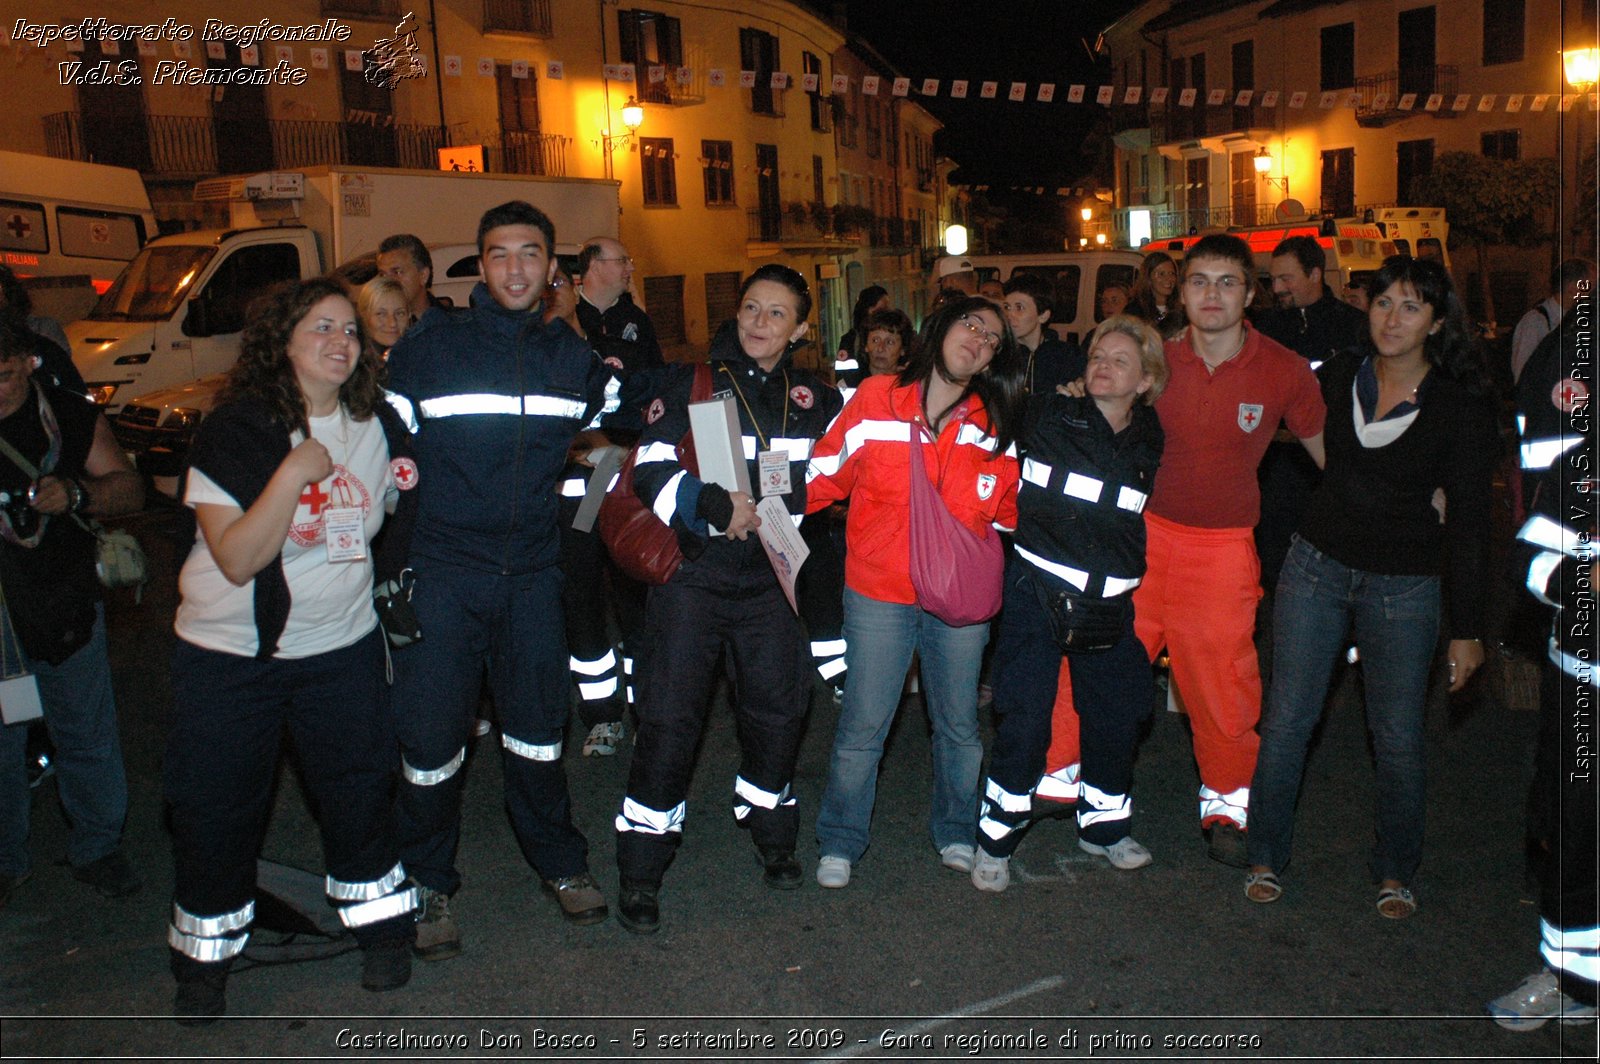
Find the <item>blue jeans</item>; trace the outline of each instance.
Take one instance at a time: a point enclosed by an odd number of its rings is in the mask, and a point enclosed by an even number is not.
[[[1274,617],[1275,659],[1271,687],[1260,725],[1260,747],[1251,792],[1248,852],[1250,863],[1281,872],[1290,860],[1295,806],[1311,734],[1322,714],[1334,665],[1351,631],[1361,656],[1367,717],[1377,763],[1377,836],[1370,867],[1375,880],[1411,882],[1420,864],[1425,804],[1423,713],[1427,684],[1437,644],[1440,607],[1439,579],[1434,576],[1377,574],[1345,567],[1296,536],[1280,573]]]
[[[976,695],[988,623],[954,628],[913,605],[883,602],[845,588],[844,593],[844,629],[848,678],[832,752],[828,781],[821,800],[817,829],[821,855],[858,861],[867,848],[879,765],[914,651],[919,656],[923,695],[933,729],[932,750],[934,792],[928,827],[936,850],[955,843],[974,846],[982,749],[977,730]]]
[[[128,795],[108,657],[103,605],[98,605],[91,639],[57,666],[29,659],[26,666],[37,677],[46,725],[55,749],[57,791],[70,823],[67,857],[72,866],[81,867],[117,850],[127,812]],[[28,847],[30,800],[25,763],[27,724],[0,726],[0,873],[19,875],[30,870]]]

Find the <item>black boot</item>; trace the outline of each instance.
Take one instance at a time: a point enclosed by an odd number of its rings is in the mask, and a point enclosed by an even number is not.
[[[185,1027],[206,1027],[227,1011],[227,971],[233,963],[229,961],[202,963],[180,954],[173,954],[173,973],[178,979],[178,993],[173,998],[173,1018]]]
[[[617,919],[625,929],[636,934],[652,934],[658,931],[660,919],[657,895],[658,885],[624,880],[621,885],[617,911]]]
[[[770,888],[785,890],[797,889],[802,883],[802,870],[792,850],[778,847],[760,847],[759,852],[760,860],[764,868],[764,880]]]

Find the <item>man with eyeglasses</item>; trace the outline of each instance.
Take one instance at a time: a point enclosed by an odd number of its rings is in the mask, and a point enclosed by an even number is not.
[[[626,706],[632,702],[631,680],[643,618],[644,588],[611,566],[608,583],[604,550],[596,530],[580,531],[571,527],[593,471],[586,454],[608,444],[632,448],[638,435],[610,424],[602,431],[584,431],[574,443],[571,461],[560,486],[563,572],[566,578],[563,593],[571,674],[579,695],[579,711],[588,730],[582,749],[583,756],[613,756],[625,735]],[[664,363],[651,318],[633,302],[629,290],[635,264],[620,241],[597,236],[585,242],[578,256],[579,295],[576,314],[584,335],[612,372],[612,390],[619,394],[623,411],[637,411],[653,394],[649,384],[652,373]],[[615,612],[624,643],[620,658],[607,628],[608,606]]]
[[[1243,315],[1254,294],[1250,247],[1237,237],[1218,233],[1202,238],[1186,253],[1179,290],[1189,326],[1164,346],[1171,379],[1155,406],[1167,439],[1160,470],[1146,508],[1147,572],[1134,592],[1135,630],[1154,660],[1165,646],[1171,660],[1171,679],[1189,716],[1201,782],[1199,810],[1210,858],[1233,867],[1246,868],[1245,839],[1250,783],[1255,767],[1262,688],[1252,636],[1261,589],[1253,531],[1259,515],[1257,468],[1281,421],[1321,466],[1325,409],[1317,380],[1306,361],[1249,326]],[[1050,765],[1049,778],[1069,786],[1076,781],[1076,766]]]

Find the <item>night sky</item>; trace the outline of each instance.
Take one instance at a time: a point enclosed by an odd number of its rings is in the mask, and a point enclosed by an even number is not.
[[[1137,4],[1132,0],[847,0],[848,24],[917,85],[924,76],[941,78],[940,97],[918,100],[945,123],[939,149],[962,164],[956,179],[969,184],[1057,186],[1075,184],[1085,168],[1083,141],[1101,110],[1091,104],[1074,105],[1064,102],[1068,84],[1099,85],[1109,74],[1091,61],[1088,48],[1105,27]],[[946,95],[950,79],[968,78],[973,98],[955,101]],[[1002,97],[1011,81],[1028,82],[1029,102],[1012,103]],[[1055,82],[1058,100],[1050,104],[1032,102],[1038,82]],[[1001,99],[976,99],[978,81],[999,81]]]

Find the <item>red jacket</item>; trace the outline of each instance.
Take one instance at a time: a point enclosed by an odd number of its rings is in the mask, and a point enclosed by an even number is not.
[[[810,513],[848,498],[846,582],[853,591],[880,601],[909,604],[917,601],[910,577],[909,512],[910,481],[909,448],[915,426],[921,426],[921,453],[929,477],[952,514],[979,535],[994,535],[993,526],[1009,531],[1016,526],[1019,470],[1015,447],[996,457],[990,423],[980,399],[969,395],[947,420],[936,442],[930,442],[917,386],[898,386],[894,375],[876,375],[866,379],[814,449],[807,480],[807,508]]]

